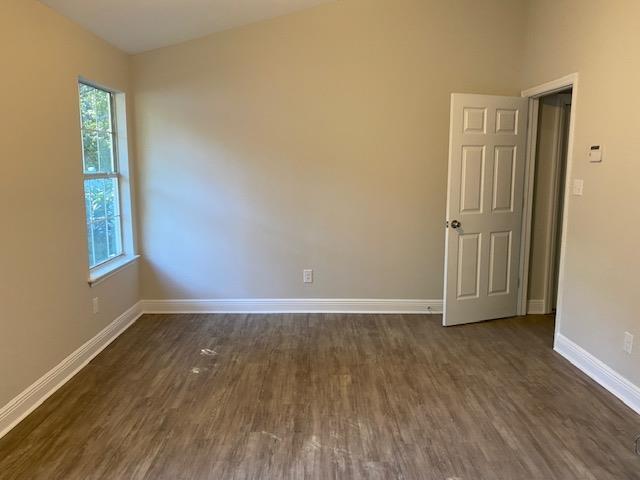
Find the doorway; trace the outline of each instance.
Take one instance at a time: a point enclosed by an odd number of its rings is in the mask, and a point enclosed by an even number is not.
[[[522,253],[520,269],[522,282],[519,294],[518,314],[555,312],[555,332],[559,331],[562,320],[563,284],[565,256],[569,247],[567,241],[568,209],[574,145],[575,120],[577,107],[579,78],[578,72],[566,76],[523,91],[521,96],[529,99],[529,116],[527,150],[527,167],[523,217]],[[548,223],[555,232],[545,237],[550,244],[542,261],[549,273],[542,282],[544,298],[530,298],[534,301],[529,304],[529,282],[531,271],[535,182],[537,149],[539,142],[539,117],[541,103],[556,94],[561,94],[556,99],[556,105],[561,109],[556,112],[563,118],[553,123],[560,131],[556,130],[556,162],[554,171],[556,175],[551,203],[547,212],[551,212],[551,216],[546,216]]]
[[[539,98],[533,193],[530,257],[529,261],[527,314],[550,314],[556,311],[560,249],[562,234],[562,224],[569,129],[572,98],[572,90],[568,90]]]
[[[541,283],[541,298],[531,298],[531,313],[547,313],[557,308],[556,331],[559,325],[561,311],[564,255],[566,251],[567,183],[570,176],[578,81],[578,74],[573,74],[522,92],[521,98],[473,94],[451,94],[449,163],[445,231],[445,262],[443,312],[443,325],[449,326],[527,314],[530,296],[529,279],[534,296]],[[537,148],[546,149],[546,135],[542,135],[548,129],[554,132],[550,138],[551,164],[544,163],[536,170]],[[545,204],[535,210],[539,218],[534,226],[534,203],[543,199]],[[542,282],[538,281],[537,271],[540,264],[544,273]],[[545,226],[541,240],[534,239],[542,229],[540,221]],[[544,178],[536,190],[536,173]],[[550,124],[544,120],[549,112],[555,120]],[[543,260],[539,259],[539,245],[543,245]],[[532,245],[535,241],[537,251],[532,253]]]

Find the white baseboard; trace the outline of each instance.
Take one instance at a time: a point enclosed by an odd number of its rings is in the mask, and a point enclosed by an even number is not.
[[[532,315],[537,314],[545,314],[545,300],[543,299],[541,300],[534,299],[528,300],[527,309],[527,313]]]
[[[146,313],[369,313],[402,314],[437,314],[442,313],[443,304],[441,300],[372,299],[217,299],[215,300],[141,300],[142,310]]]
[[[140,317],[143,313],[139,302],[125,312],[95,336],[88,341],[12,400],[0,409],[0,438],[2,437],[61,387]]]
[[[637,413],[640,414],[640,387],[634,384],[625,378],[588,352],[558,332],[555,336],[554,346],[554,350],[564,357],[570,362],[603,387],[618,398]]]
[[[442,313],[442,300],[364,299],[232,299],[228,300],[143,300],[133,306],[6,405],[0,409],[0,439],[62,386],[139,318],[144,313],[396,313],[415,314]],[[561,334],[556,335],[553,349],[639,414],[640,414],[640,388],[632,383],[595,357]],[[535,307],[542,301],[530,300],[529,311]]]

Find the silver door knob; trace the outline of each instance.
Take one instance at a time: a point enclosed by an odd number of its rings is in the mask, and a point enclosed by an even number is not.
[[[457,229],[461,227],[463,225],[458,220],[454,220],[451,222],[451,226],[453,229]]]

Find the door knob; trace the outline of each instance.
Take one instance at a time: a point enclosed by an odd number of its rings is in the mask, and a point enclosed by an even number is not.
[[[454,220],[451,222],[451,226],[453,229],[457,229],[461,227],[463,225],[458,220]]]

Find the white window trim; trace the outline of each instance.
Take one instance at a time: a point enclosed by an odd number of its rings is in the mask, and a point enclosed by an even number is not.
[[[129,148],[127,132],[126,94],[81,77],[77,81],[110,92],[113,96],[113,117],[115,133],[118,168],[121,225],[122,237],[122,253],[118,256],[111,259],[88,270],[88,284],[93,287],[137,261],[141,257],[137,252],[135,235],[132,203],[133,199],[132,188],[132,167],[129,162]]]
[[[140,254],[131,255],[121,254],[121,255],[91,269],[89,275],[89,283],[91,286],[95,286],[136,261],[140,258]]]

